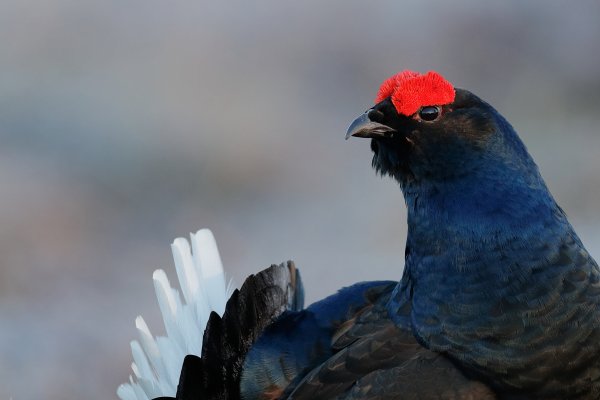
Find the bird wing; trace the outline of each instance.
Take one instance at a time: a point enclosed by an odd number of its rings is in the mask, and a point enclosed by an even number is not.
[[[385,302],[381,301],[361,310],[360,314],[343,324],[334,336],[333,347],[339,350],[334,355],[307,374],[293,389],[288,398],[296,400],[313,399],[433,399],[496,399],[494,392],[483,383],[468,378],[443,354],[432,352],[418,343],[410,331],[396,326],[388,317]]]
[[[387,299],[397,283],[390,281],[372,281],[359,283],[343,289],[299,312],[286,312],[265,330],[249,351],[244,362],[241,381],[241,391],[243,399],[252,399],[256,398],[267,399],[284,398],[301,379],[314,368],[333,356],[337,349],[331,344],[342,340],[341,335],[346,332],[349,336],[343,340],[353,341],[352,336],[358,334],[356,327],[351,331],[345,330],[353,325],[358,326],[357,318],[373,308],[374,304],[383,298]]]

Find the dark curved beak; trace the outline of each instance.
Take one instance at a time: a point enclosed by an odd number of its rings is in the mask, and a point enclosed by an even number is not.
[[[369,117],[369,115],[372,110],[367,110],[366,112],[353,121],[347,131],[345,138],[346,140],[351,137],[373,138],[384,137],[391,133],[396,131],[393,128],[377,122],[372,121]]]

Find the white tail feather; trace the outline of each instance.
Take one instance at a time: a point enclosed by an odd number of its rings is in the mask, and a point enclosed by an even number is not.
[[[227,293],[222,263],[215,239],[211,231],[207,229],[201,229],[195,235],[191,233],[191,239],[194,259],[194,263],[201,278],[205,291],[208,302],[211,308],[221,315],[224,311],[228,296],[224,298],[223,293]]]
[[[181,365],[186,354],[200,355],[202,347],[202,336],[211,311],[216,311],[220,316],[224,312],[226,303],[234,289],[230,281],[227,285],[221,260],[213,234],[209,229],[203,229],[191,235],[191,246],[185,238],[177,238],[171,246],[178,279],[183,299],[177,290],[171,287],[165,272],[159,269],[153,275],[155,289],[167,336],[154,338],[142,317],[138,316],[135,321],[139,339],[131,342],[133,361],[129,383],[121,384],[117,390],[118,397],[123,400],[146,400],[162,396],[175,396]]]

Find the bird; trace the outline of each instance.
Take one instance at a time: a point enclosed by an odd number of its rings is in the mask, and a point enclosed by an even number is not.
[[[373,105],[349,126],[346,138],[368,138],[373,155],[372,166],[379,175],[391,177],[399,185],[405,200],[408,227],[404,267],[399,281],[358,282],[304,308],[302,280],[293,262],[274,265],[248,278],[220,309],[209,314],[200,352],[183,356],[176,393],[162,394],[156,398],[185,400],[226,399],[600,399],[600,270],[548,189],[536,165],[514,128],[495,108],[468,90],[457,88],[439,73],[403,70],[382,82]]]

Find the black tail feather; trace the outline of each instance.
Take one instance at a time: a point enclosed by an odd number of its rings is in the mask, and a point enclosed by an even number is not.
[[[184,360],[177,392],[176,400],[195,400],[240,399],[239,383],[244,360],[248,351],[266,327],[285,311],[295,311],[303,309],[304,295],[300,275],[293,262],[289,261],[286,263],[272,266],[247,278],[241,288],[233,293],[227,303],[223,318],[213,312],[210,317],[204,333],[203,341],[202,358],[190,354]]]

